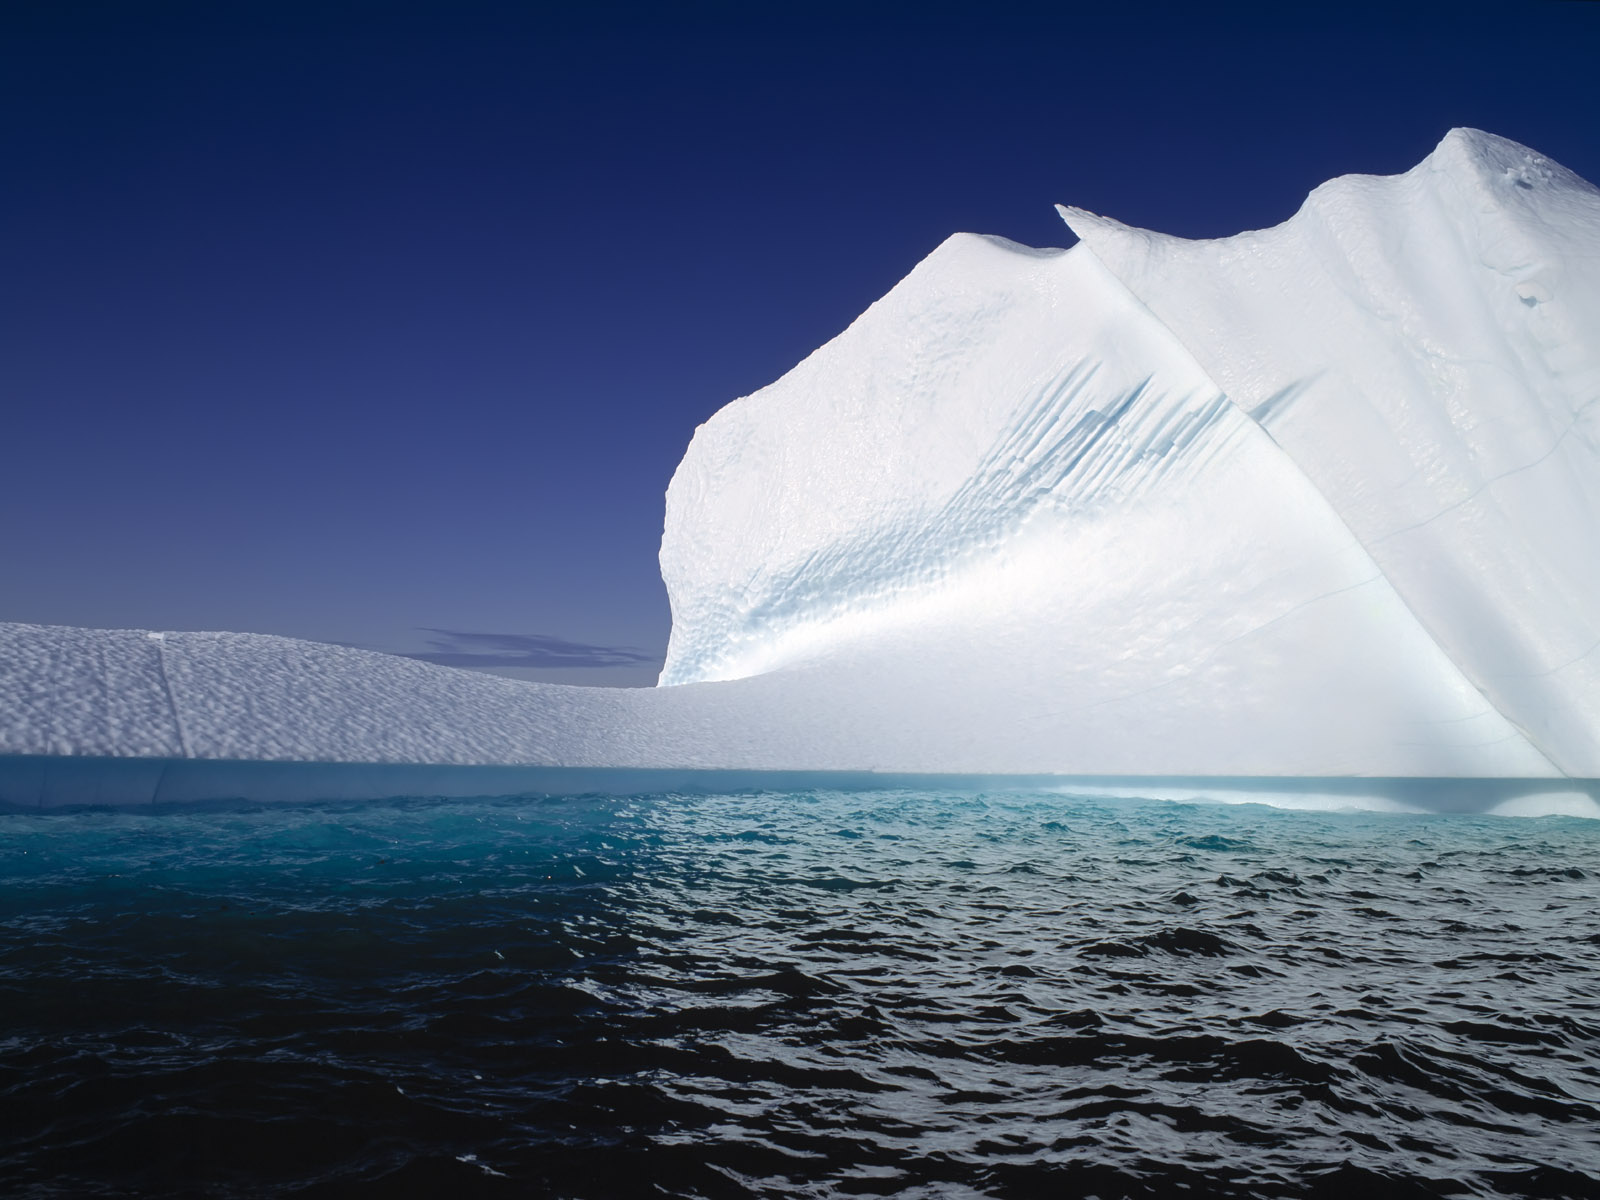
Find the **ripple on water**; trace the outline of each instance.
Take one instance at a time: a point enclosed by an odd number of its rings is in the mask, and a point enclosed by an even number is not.
[[[0,1089],[9,1115],[1,1177],[12,1195],[375,1194],[1076,1196],[1591,1195],[1600,1191],[1600,936],[1593,931],[1600,827],[1589,821],[1312,813],[1044,795],[800,794],[420,802],[159,814],[95,813],[8,817],[0,849]]]

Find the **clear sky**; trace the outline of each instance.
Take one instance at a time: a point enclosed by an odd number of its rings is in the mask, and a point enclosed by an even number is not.
[[[1600,2],[1182,5],[1175,4],[520,4],[6,0],[0,27],[0,620],[121,627],[246,630],[353,643],[578,683],[651,682],[670,624],[656,562],[665,486],[696,425],[725,403],[772,380],[842,328],[952,231],[996,233],[1037,246],[1071,242],[1050,206],[1060,200],[1183,236],[1218,236],[1286,219],[1311,187],[1334,174],[1406,170],[1452,125],[1473,125],[1520,140],[1600,181]]]

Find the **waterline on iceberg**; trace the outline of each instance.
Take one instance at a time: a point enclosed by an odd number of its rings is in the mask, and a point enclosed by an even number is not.
[[[865,796],[923,790],[965,795],[1052,794],[1068,799],[1153,800],[1207,804],[1261,804],[1285,810],[1600,817],[1600,781],[1462,778],[1314,778],[1132,777],[835,771],[786,771],[374,763],[327,763],[253,760],[147,759],[76,756],[0,756],[0,811],[19,812],[91,808],[127,809],[351,801],[378,802],[404,798],[502,797],[779,794],[800,790],[848,791]]]

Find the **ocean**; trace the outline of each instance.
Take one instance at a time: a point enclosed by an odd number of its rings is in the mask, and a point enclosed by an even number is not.
[[[0,814],[0,1192],[8,1196],[1097,1197],[1600,1196],[1600,820],[1317,811],[1029,790],[787,788],[736,793],[471,797],[98,809]]]

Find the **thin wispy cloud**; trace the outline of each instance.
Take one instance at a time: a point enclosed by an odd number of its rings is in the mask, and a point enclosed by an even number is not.
[[[401,652],[404,656],[440,665],[469,668],[598,668],[660,664],[663,656],[634,647],[598,645],[538,634],[490,633],[423,628],[429,650]]]

